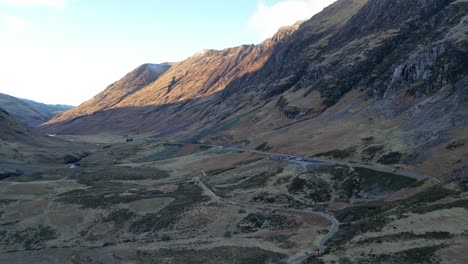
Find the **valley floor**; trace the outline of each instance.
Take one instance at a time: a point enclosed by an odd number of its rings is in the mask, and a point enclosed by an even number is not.
[[[8,176],[0,186],[0,263],[467,263],[465,252],[468,244],[468,189],[465,178],[442,181],[417,174],[363,164],[356,164],[258,151],[247,151],[233,147],[155,141],[149,137],[142,137],[130,142],[117,138],[104,142],[98,138],[85,138],[97,146],[72,169],[65,164],[42,164],[0,163],[0,168],[11,171],[22,170],[23,174]]]

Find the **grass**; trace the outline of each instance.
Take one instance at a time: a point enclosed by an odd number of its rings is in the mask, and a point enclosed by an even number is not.
[[[453,150],[464,146],[465,145],[465,141],[463,140],[456,140],[452,142],[446,146],[446,149],[451,150]]]
[[[394,164],[398,164],[400,161],[403,155],[399,152],[391,152],[387,154],[386,154],[378,159],[377,162],[381,164],[389,165]]]
[[[176,199],[159,212],[146,214],[131,224],[130,231],[137,233],[141,233],[153,231],[158,231],[162,229],[170,229],[175,223],[181,214],[197,204],[208,199],[207,197],[203,195],[202,189],[196,185],[190,184],[185,184],[180,186],[176,192],[166,195],[167,196]]]
[[[277,243],[279,247],[287,249],[291,249],[297,247],[297,244],[293,242],[289,241],[289,237],[290,239],[291,235],[273,235],[275,236],[271,236],[264,239],[267,241],[274,242],[276,245]]]
[[[329,184],[324,180],[319,177],[312,175],[304,179],[299,177],[295,177],[291,182],[288,187],[289,192],[297,194],[301,194],[311,200],[317,202],[328,202],[331,198],[331,194],[332,190]]]
[[[367,203],[353,206],[342,209],[335,212],[335,216],[340,222],[349,223],[360,220],[377,216],[389,210],[393,209],[396,205],[392,203],[384,202],[373,202],[371,203]]]
[[[80,166],[73,169],[66,168],[63,166],[54,166],[42,168],[39,170],[35,170],[13,179],[18,182],[27,182],[45,180],[50,180],[50,175],[56,175],[56,179],[65,178],[74,180],[78,180],[80,183],[87,184],[99,181],[110,181],[114,180],[125,181],[155,179],[162,179],[170,176],[169,172],[156,168],[141,168],[124,166],[98,165],[91,166],[92,165]]]
[[[5,242],[10,245],[17,244],[22,244],[26,249],[30,249],[39,248],[43,247],[45,242],[51,240],[58,238],[57,232],[53,228],[48,226],[39,225],[36,227],[29,227],[23,230],[14,232],[9,234]]]
[[[361,189],[368,190],[373,188],[380,192],[391,191],[391,192],[396,191],[415,183],[417,180],[412,178],[390,173],[384,172],[375,171],[370,169],[364,168],[357,168],[356,166],[355,171],[361,180]]]
[[[384,146],[378,145],[374,146],[370,146],[366,148],[362,151],[362,160],[365,161],[369,161],[374,159],[376,155],[384,149]]]
[[[270,145],[269,147],[267,142],[265,142],[255,147],[255,150],[260,151],[269,151],[271,149]]]
[[[169,261],[166,263],[181,264],[189,263],[194,264],[216,264],[220,263],[231,264],[258,263],[286,263],[281,260],[287,259],[286,255],[257,248],[245,247],[233,247],[224,246],[215,248],[199,250],[186,250],[166,249],[162,249],[155,252],[148,253],[140,251],[137,252],[137,259],[139,263],[147,264],[150,263],[159,263],[163,259]]]
[[[416,248],[410,249],[396,253],[392,254],[385,254],[371,257],[370,261],[374,263],[400,263],[411,264],[434,263],[440,263],[440,260],[435,255],[436,251],[441,249],[445,247],[445,245],[435,245],[437,246],[432,246]]]
[[[354,197],[380,197],[399,190],[403,188],[412,186],[418,182],[416,179],[411,178],[391,173],[375,171],[370,169],[357,167],[353,168],[346,166],[337,166],[320,167],[311,172],[319,178],[322,174],[329,174],[331,178],[333,187],[334,188],[339,199],[348,199]]]
[[[136,216],[137,215],[132,212],[131,212],[127,209],[119,209],[119,210],[111,212],[111,213],[101,221],[106,222],[114,222],[115,225],[120,228],[124,226],[127,223],[131,222]]]
[[[210,171],[206,171],[206,173],[208,176],[212,176],[216,175],[232,170],[236,168],[235,166],[231,167],[223,168],[211,170]]]
[[[57,200],[59,202],[73,204],[78,204],[86,208],[107,208],[122,203],[129,203],[138,200],[159,197],[164,197],[163,193],[159,191],[142,191],[128,195],[120,195],[133,187],[133,185],[111,182],[90,182],[91,187],[87,189],[80,189],[74,190],[60,194]]]
[[[412,196],[408,199],[405,202],[406,205],[412,205],[417,204],[419,205],[423,203],[429,203],[437,201],[451,195],[453,195],[453,191],[446,189],[439,185],[437,185],[429,188]]]
[[[415,234],[411,232],[402,232],[404,233],[400,233],[382,236],[378,237],[374,237],[368,238],[358,241],[358,244],[379,243],[388,242],[392,242],[406,240],[424,239],[427,240],[440,240],[449,239],[453,237],[453,235],[448,232],[429,232],[422,234]]]
[[[436,204],[424,206],[419,206],[408,209],[409,212],[411,212],[419,214],[424,214],[430,212],[447,209],[456,208],[464,208],[468,210],[468,200],[459,200],[450,203]]]
[[[356,151],[356,147],[352,147],[341,150],[333,150],[326,152],[320,153],[313,155],[316,157],[329,157],[335,159],[345,159],[351,157]]]
[[[267,171],[256,174],[252,176],[246,180],[238,184],[232,185],[228,187],[217,187],[216,189],[223,195],[231,192],[235,190],[241,189],[243,190],[255,188],[265,186],[265,185],[269,178],[274,176],[283,172],[284,168],[279,168],[279,169],[272,171]]]

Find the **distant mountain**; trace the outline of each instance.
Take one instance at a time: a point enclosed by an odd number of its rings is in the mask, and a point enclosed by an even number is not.
[[[36,108],[37,109],[45,113],[51,114],[51,118],[60,113],[71,109],[75,107],[70,105],[54,104],[47,104],[36,102],[28,99],[18,98],[20,99]]]
[[[242,145],[248,149],[263,146],[278,152],[338,157],[342,159],[411,167],[415,170],[447,178],[453,170],[466,163],[468,156],[466,148],[450,149],[450,142],[468,142],[467,96],[468,92],[468,15],[468,2],[451,0],[339,0],[306,22],[279,31],[274,37],[258,45],[247,45],[221,50],[208,50],[197,54],[155,75],[143,66],[149,77],[139,82],[139,68],[89,101],[52,119],[41,130],[56,133],[153,133],[155,137],[187,141],[199,141],[226,145],[231,144]]]
[[[39,134],[31,128],[20,122],[8,112],[0,107],[0,163],[23,163],[25,162],[29,164],[44,163],[48,164],[52,162],[63,163],[63,157],[70,152],[70,146],[74,143],[56,138],[49,137]],[[0,166],[0,175],[1,171],[2,166]]]
[[[21,122],[31,127],[36,127],[46,122],[53,116],[49,113],[44,112],[40,110],[28,103],[20,99],[4,94],[0,94],[0,107],[6,111],[12,116],[19,120]]]
[[[55,119],[59,120],[66,120],[74,117],[75,116],[84,116],[92,114],[99,111],[112,108],[127,97],[145,87],[155,81],[172,66],[168,62],[163,64],[145,64],[137,68],[118,81],[110,85],[102,92],[90,100],[80,105],[80,106],[62,114]]]
[[[17,98],[15,97],[0,93],[0,107],[2,108],[14,117],[25,124],[31,127],[36,127],[46,122],[52,118],[59,113],[70,109],[74,106],[60,105],[49,105],[40,103],[30,100]]]

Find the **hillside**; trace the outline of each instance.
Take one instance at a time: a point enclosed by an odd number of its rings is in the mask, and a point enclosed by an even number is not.
[[[158,77],[151,79],[136,88],[121,81],[122,86],[112,86],[91,100],[51,120],[41,130],[55,133],[70,134],[118,133],[150,133],[159,138],[168,138],[186,142],[205,142],[225,145],[238,144],[251,149],[264,145],[275,151],[307,155],[336,156],[340,159],[405,167],[439,177],[447,177],[465,163],[468,154],[464,148],[450,149],[449,144],[467,141],[466,97],[467,89],[467,17],[468,3],[464,1],[434,0],[399,1],[381,0],[341,0],[334,4],[304,23],[280,30],[274,37],[258,45],[248,45],[218,51],[212,50],[202,52],[172,66]],[[136,78],[133,73],[125,78]]]
[[[20,99],[4,94],[0,94],[0,106],[9,113],[23,123],[31,127],[36,127],[46,122],[54,116],[48,113],[47,113],[40,110],[28,103]]]
[[[50,105],[36,102],[31,100],[18,98],[4,94],[0,93],[0,106],[6,111],[18,120],[23,123],[30,127],[36,127],[46,122],[51,119],[59,113],[73,108],[73,106],[63,105]]]
[[[60,113],[71,109],[75,107],[70,105],[54,104],[46,104],[37,102],[32,100],[21,98],[19,98],[23,101],[31,105],[37,109],[45,113],[49,114],[51,118]]]
[[[0,168],[15,168],[21,170],[35,164],[64,164],[64,157],[67,155],[75,155],[72,153],[82,153],[83,146],[87,148],[90,147],[87,144],[75,143],[52,137],[49,137],[39,134],[31,128],[20,122],[4,109],[0,108]]]
[[[150,84],[158,78],[172,66],[166,63],[167,64],[145,64],[137,68],[118,81],[110,85],[102,92],[90,100],[71,110],[61,114],[54,120],[68,120],[82,116],[91,115],[97,112],[109,109],[113,107],[127,97]]]

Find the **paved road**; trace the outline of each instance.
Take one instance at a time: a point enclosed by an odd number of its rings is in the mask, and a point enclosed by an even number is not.
[[[377,171],[381,172],[390,173],[397,175],[408,177],[418,180],[423,180],[429,178],[431,178],[440,183],[442,181],[435,177],[429,177],[429,176],[413,172],[406,171],[400,170],[396,170],[392,168],[384,167],[368,164],[349,162],[328,159],[314,158],[305,158],[305,157],[286,154],[276,153],[265,151],[252,150],[233,147],[222,146],[218,145],[204,144],[198,144],[204,146],[214,147],[222,149],[233,150],[245,152],[253,153],[275,157],[279,160],[285,160],[299,163],[303,164],[316,165],[322,164],[333,165],[342,165],[355,167],[362,168],[366,168]]]
[[[331,222],[331,226],[328,233],[320,239],[319,244],[319,248],[318,252],[305,255],[295,259],[292,263],[295,264],[301,264],[305,260],[313,256],[319,255],[325,253],[325,244],[338,232],[339,228],[339,221],[332,215],[325,212],[318,211],[314,211],[306,208],[302,210],[285,208],[274,206],[261,205],[257,205],[245,203],[241,203],[227,200],[219,196],[198,177],[194,179],[203,190],[205,194],[215,201],[220,202],[226,203],[232,205],[240,206],[263,210],[280,210],[284,212],[297,213],[304,213],[317,214],[327,219]],[[201,174],[206,177],[207,176],[205,172],[201,170]]]

